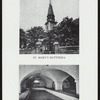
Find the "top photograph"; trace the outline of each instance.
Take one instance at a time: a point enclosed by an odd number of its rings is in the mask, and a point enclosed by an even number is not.
[[[20,17],[19,36],[19,54],[79,54],[79,0],[20,0]]]

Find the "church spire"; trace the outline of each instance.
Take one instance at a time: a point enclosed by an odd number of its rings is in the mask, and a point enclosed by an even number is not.
[[[47,32],[48,31],[52,29],[57,23],[56,21],[55,23],[55,16],[53,10],[52,3],[51,5],[51,0],[49,0],[49,5],[47,17],[47,22],[45,23],[46,27]]]
[[[54,17],[53,8],[51,2],[51,0],[49,0],[49,7],[48,12],[48,16],[51,15],[53,15]]]
[[[49,0],[49,4],[51,4],[51,0]]]

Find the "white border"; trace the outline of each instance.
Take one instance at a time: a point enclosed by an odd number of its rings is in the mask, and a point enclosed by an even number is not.
[[[58,60],[60,59],[52,60],[54,59],[42,60],[38,60],[32,59],[33,55],[19,55],[19,12],[19,0],[3,0],[3,100],[18,100],[19,98],[18,84],[19,76],[18,77],[19,69],[19,65],[22,64],[32,64],[36,65],[36,64],[40,65],[49,64],[56,65],[60,64],[69,65],[79,65],[80,72],[79,70],[80,76],[80,100],[96,100],[97,98],[97,0],[80,0],[80,54],[78,55],[62,55],[67,57],[65,58],[67,59]]]

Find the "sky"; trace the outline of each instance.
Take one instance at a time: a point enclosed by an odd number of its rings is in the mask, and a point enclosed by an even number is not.
[[[45,28],[45,23],[47,19],[47,16],[49,4],[49,0],[20,0],[20,28],[24,29],[25,31],[31,28],[31,27],[38,26],[43,26],[41,27]],[[53,8],[54,13],[55,15],[55,19],[58,23],[62,21],[63,18],[68,16],[70,18],[72,17],[73,19],[78,18],[79,18],[79,0],[51,0]]]

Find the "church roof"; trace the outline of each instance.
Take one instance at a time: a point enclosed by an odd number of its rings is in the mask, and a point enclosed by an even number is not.
[[[48,15],[54,15],[53,10],[53,8],[51,4],[49,4]]]

